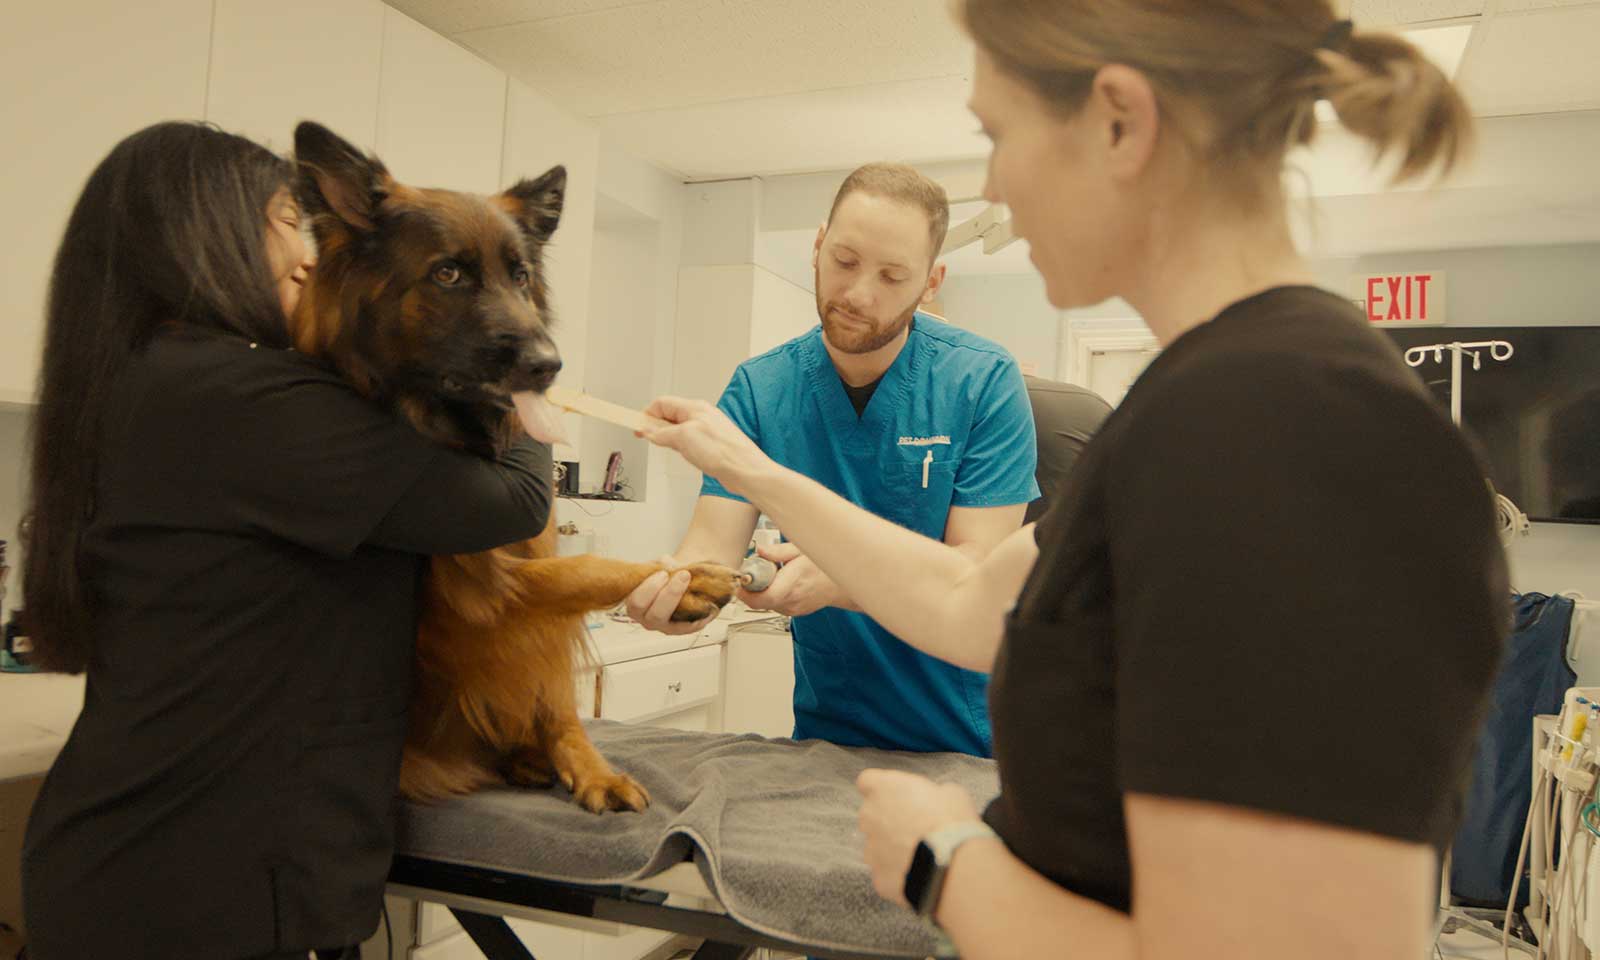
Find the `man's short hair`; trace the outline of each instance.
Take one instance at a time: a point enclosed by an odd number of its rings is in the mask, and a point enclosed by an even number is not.
[[[946,191],[941,185],[906,164],[878,162],[859,167],[844,179],[830,209],[828,220],[830,224],[841,202],[852,193],[861,192],[905,203],[922,210],[928,217],[932,255],[929,262],[936,260],[943,246],[949,223],[949,204]]]

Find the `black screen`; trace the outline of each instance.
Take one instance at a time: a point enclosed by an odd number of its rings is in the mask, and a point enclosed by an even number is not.
[[[1496,361],[1482,348],[1478,370],[1469,355],[1462,359],[1462,427],[1478,440],[1489,461],[1493,485],[1533,520],[1600,523],[1600,326],[1551,326],[1541,327],[1382,327],[1402,350],[1425,345],[1503,340],[1515,349],[1509,361]],[[1438,360],[1431,349],[1414,369],[1448,411],[1450,402],[1451,354],[1447,349]]]

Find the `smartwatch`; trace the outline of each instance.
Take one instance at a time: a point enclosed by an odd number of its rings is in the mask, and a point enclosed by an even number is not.
[[[918,844],[904,882],[903,892],[907,901],[919,916],[932,918],[937,908],[949,865],[959,847],[970,839],[996,836],[995,832],[982,821],[966,821],[944,826],[930,833]]]

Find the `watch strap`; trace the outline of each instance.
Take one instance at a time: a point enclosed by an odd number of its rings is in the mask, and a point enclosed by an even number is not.
[[[931,832],[924,839],[934,853],[937,863],[941,866],[947,866],[951,858],[959,847],[969,840],[981,837],[996,837],[995,831],[982,821],[963,821],[941,827]]]
[[[912,905],[918,914],[931,919],[937,908],[942,892],[948,868],[957,850],[966,842],[973,839],[998,836],[989,826],[981,821],[963,821],[938,828],[927,835],[921,842],[933,856],[934,870],[918,902]]]

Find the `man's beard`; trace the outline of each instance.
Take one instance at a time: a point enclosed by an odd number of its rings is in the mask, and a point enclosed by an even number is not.
[[[859,317],[836,303],[824,303],[819,291],[817,295],[818,314],[828,344],[842,353],[856,355],[870,353],[887,345],[902,333],[912,321],[919,304],[916,300],[902,313],[891,321],[880,323]],[[843,317],[852,317],[847,322]]]

